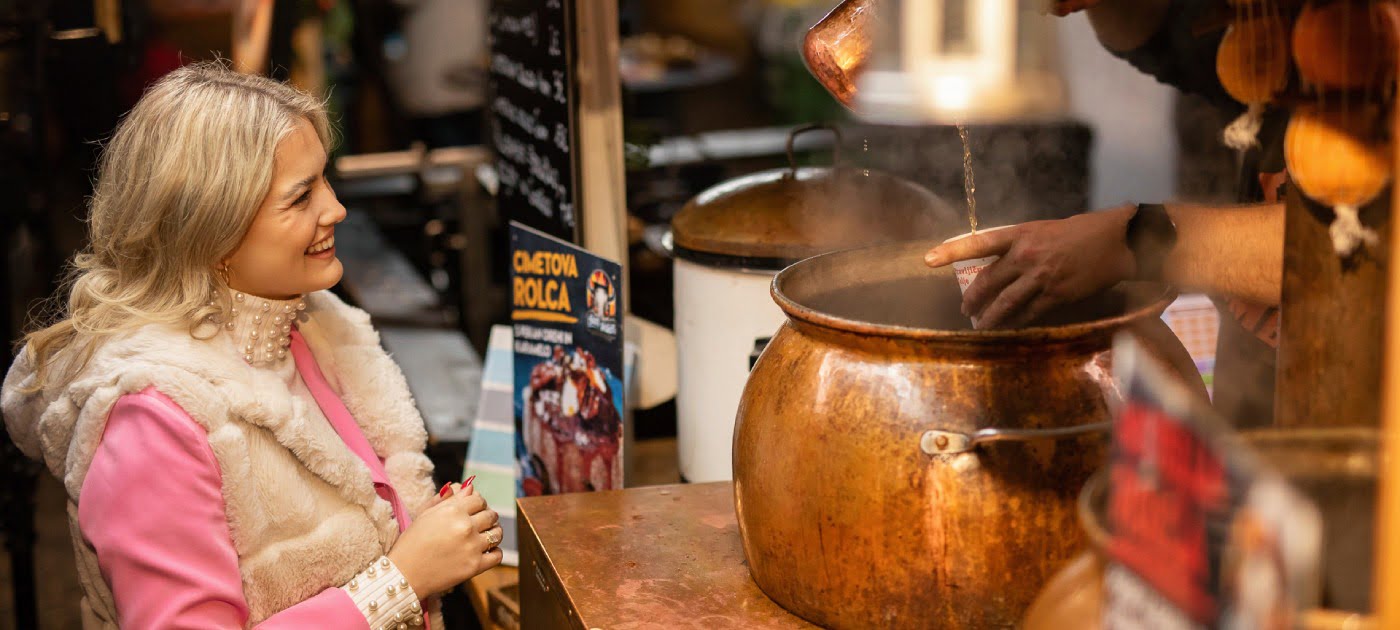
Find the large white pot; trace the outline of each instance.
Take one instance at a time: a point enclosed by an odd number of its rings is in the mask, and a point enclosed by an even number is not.
[[[732,436],[739,400],[746,382],[755,349],[773,335],[783,323],[785,316],[769,295],[774,272],[704,264],[680,258],[674,263],[675,329],[679,365],[677,398],[679,466],[682,477],[691,482],[727,480],[732,476]]]

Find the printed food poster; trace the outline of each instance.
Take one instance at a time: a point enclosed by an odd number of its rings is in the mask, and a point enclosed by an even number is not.
[[[1205,401],[1195,398],[1127,337],[1116,342],[1113,360],[1116,380],[1126,399],[1116,415],[1109,468],[1109,490],[1105,519],[1109,535],[1103,627],[1107,629],[1204,629],[1208,628],[1285,630],[1297,627],[1302,611],[1317,605],[1323,520],[1313,503],[1275,471],[1266,466],[1246,444],[1236,438]]]
[[[517,463],[520,469],[520,496],[530,496],[623,488],[623,420],[624,416],[623,343],[619,309],[620,265],[513,221],[510,228],[512,257],[514,409]]]

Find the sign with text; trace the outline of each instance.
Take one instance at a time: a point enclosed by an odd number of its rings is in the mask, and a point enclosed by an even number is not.
[[[497,157],[496,166],[499,183],[497,198],[504,217],[573,243],[579,239],[576,191],[576,135],[574,131],[574,92],[572,71],[573,5],[572,0],[491,0],[489,16],[491,43],[490,73],[493,92],[490,103],[492,140]]]
[[[1196,399],[1127,337],[1116,344],[1113,370],[1126,399],[1116,415],[1109,469],[1109,492],[1106,512],[1109,564],[1104,573],[1104,628],[1114,629],[1190,630],[1212,628],[1286,629],[1295,627],[1299,611],[1316,604],[1322,525],[1316,508],[1237,440],[1204,400]]]
[[[618,294],[621,265],[513,221],[510,226],[513,300],[514,399],[517,463],[521,473],[520,496],[623,488],[624,359]]]

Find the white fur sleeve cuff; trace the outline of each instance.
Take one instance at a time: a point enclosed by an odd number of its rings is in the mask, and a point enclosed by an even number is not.
[[[386,557],[381,557],[341,588],[346,591],[364,616],[372,630],[404,630],[423,626],[423,611],[418,597],[395,565]]]

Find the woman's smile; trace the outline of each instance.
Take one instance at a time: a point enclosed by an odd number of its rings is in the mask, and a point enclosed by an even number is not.
[[[335,239],[333,232],[325,238],[315,243],[305,250],[305,255],[309,257],[320,259],[324,259],[333,257],[335,253],[334,246]]]

